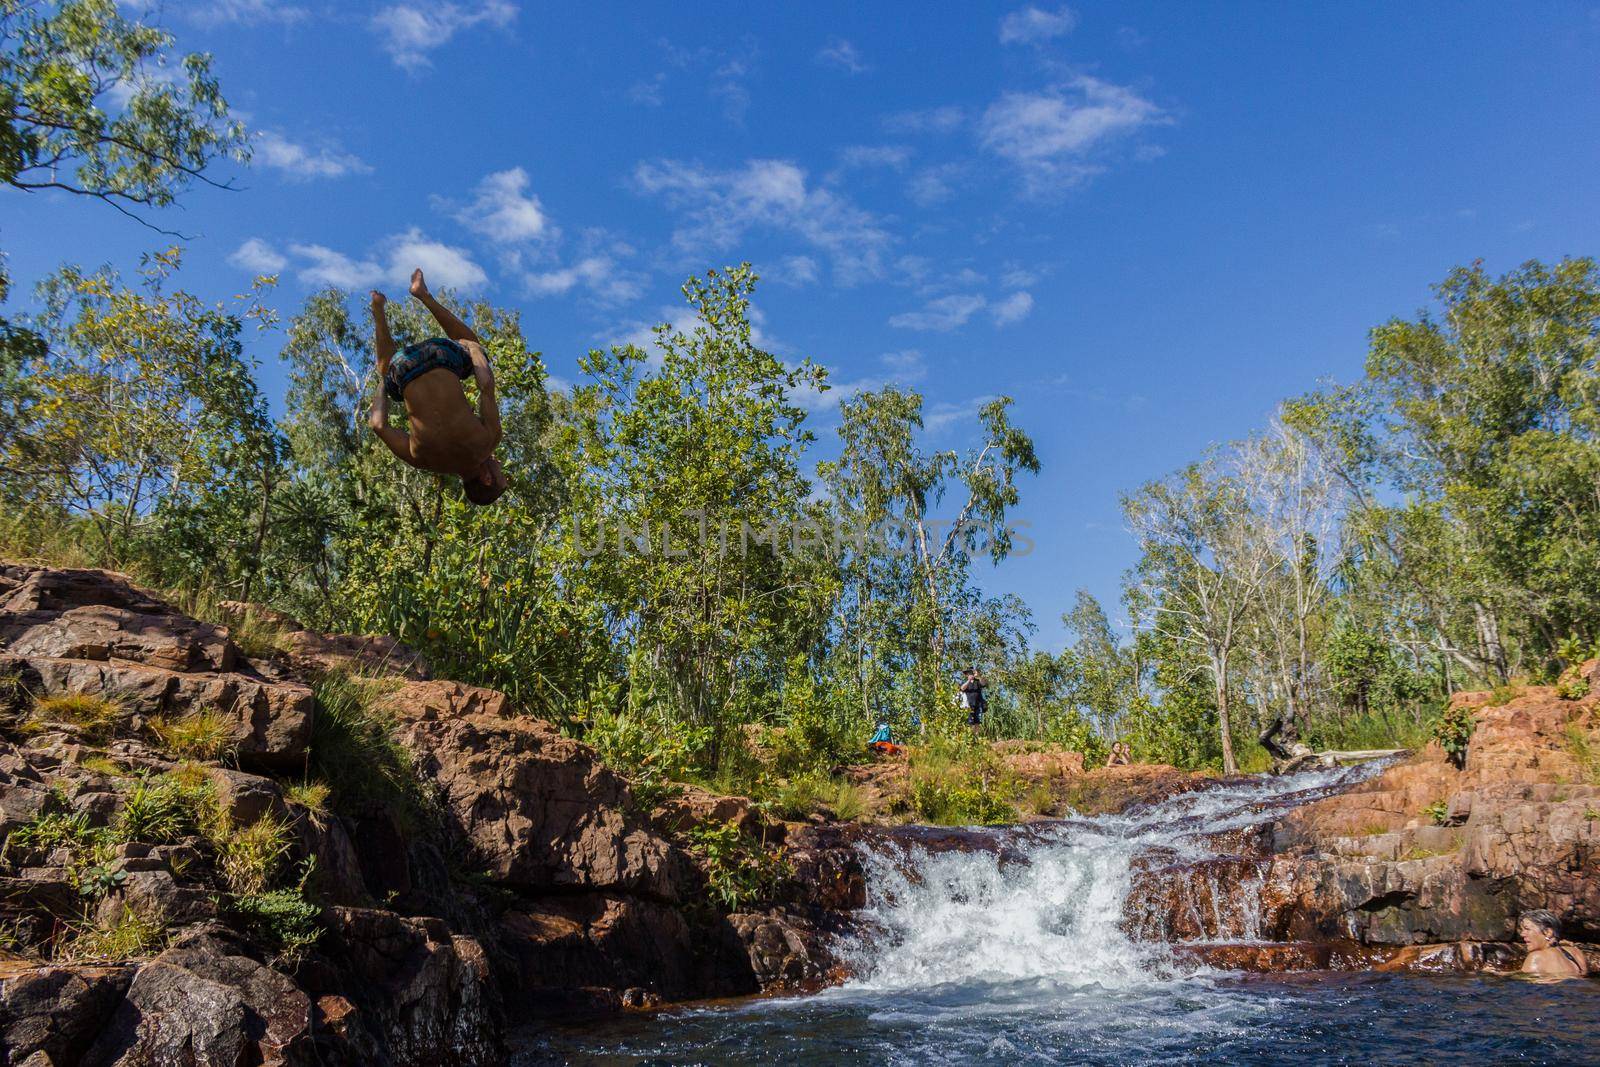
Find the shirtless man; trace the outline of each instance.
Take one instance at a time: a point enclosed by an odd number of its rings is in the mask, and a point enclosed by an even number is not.
[[[1519,933],[1529,949],[1521,972],[1548,977],[1581,977],[1588,975],[1588,964],[1583,952],[1565,943],[1561,937],[1559,923],[1555,915],[1549,911],[1541,909],[1522,913],[1519,923]]]
[[[413,272],[409,292],[426,306],[446,335],[414,344],[397,353],[386,318],[386,296],[375,289],[371,294],[379,384],[369,420],[370,427],[399,459],[422,470],[461,477],[466,498],[476,505],[493,503],[507,487],[507,480],[493,453],[502,437],[492,370],[477,335],[430,295],[420,268]],[[410,434],[389,425],[389,400],[403,400],[409,418]],[[475,414],[460,383],[471,374],[479,390],[479,410]]]

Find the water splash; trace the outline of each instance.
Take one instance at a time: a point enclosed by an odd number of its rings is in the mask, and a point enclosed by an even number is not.
[[[1344,789],[1381,769],[1372,764],[1222,785],[1183,795],[1127,815],[1072,819],[1057,823],[983,830],[993,847],[942,852],[918,846],[865,852],[869,900],[862,917],[869,931],[845,949],[858,977],[846,987],[859,990],[905,990],[968,982],[998,983],[1042,979],[1057,987],[1126,990],[1197,973],[1199,966],[1176,964],[1163,941],[1136,941],[1123,930],[1124,908],[1137,858],[1157,848],[1185,862],[1207,858],[1210,835],[1260,825],[1292,806]],[[1190,899],[1197,927],[1225,936],[1260,936],[1259,877],[1227,886],[1211,881],[1207,915]],[[1224,915],[1221,901],[1235,901]]]

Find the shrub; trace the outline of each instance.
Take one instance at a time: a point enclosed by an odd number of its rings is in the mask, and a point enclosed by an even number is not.
[[[1038,783],[1028,793],[1025,799],[1028,809],[1037,815],[1048,816],[1054,813],[1057,801],[1053,791],[1047,783]]]
[[[1506,705],[1521,694],[1521,687],[1513,684],[1505,684],[1494,687],[1491,691],[1488,699],[1485,704],[1486,707],[1498,707]]]
[[[861,788],[844,779],[834,779],[816,772],[797,775],[780,782],[764,800],[765,806],[781,819],[804,820],[815,814],[825,813],[838,820],[853,821],[860,818],[866,810],[866,796]]]
[[[726,911],[738,911],[743,907],[769,898],[777,882],[792,870],[781,852],[768,851],[759,843],[741,833],[734,823],[720,825],[702,824],[689,829],[690,851],[700,860],[707,879],[707,888],[712,898]]]
[[[78,764],[85,771],[108,777],[124,777],[128,773],[122,765],[106,757],[95,756],[81,759]]]
[[[305,887],[315,869],[315,856],[306,861],[297,884],[293,887],[261,892],[237,894],[229,898],[226,905],[230,914],[247,933],[273,950],[281,963],[292,968],[317,941],[321,932],[318,920],[322,910],[306,898]]]
[[[1568,723],[1566,730],[1566,746],[1569,753],[1579,765],[1586,781],[1590,784],[1600,784],[1600,752],[1594,742],[1593,735],[1578,722]]]
[[[1015,820],[1017,814],[1010,801],[1019,793],[1019,782],[999,763],[988,746],[964,745],[942,742],[927,746],[912,756],[908,788],[902,804],[916,817],[930,823],[942,825],[996,824]]]
[[[5,843],[6,857],[23,861],[42,858],[58,848],[67,848],[76,857],[89,855],[99,847],[110,843],[110,833],[106,829],[91,826],[87,813],[53,811],[42,814],[11,832]]]
[[[658,713],[614,713],[603,709],[593,712],[581,738],[594,748],[604,763],[638,784],[688,779],[700,752],[710,741],[710,728],[686,726]]]
[[[1448,803],[1442,799],[1434,802],[1423,808],[1421,814],[1427,817],[1434,825],[1441,826],[1447,825],[1449,821],[1449,814]]]
[[[1566,671],[1558,680],[1556,686],[1558,695],[1563,699],[1570,700],[1579,700],[1589,695],[1591,690],[1590,683],[1579,674],[1575,666]]]
[[[105,697],[82,694],[63,694],[54,696],[41,697],[35,700],[30,719],[37,724],[67,725],[76,729],[90,740],[102,740],[111,736],[121,715],[121,707],[115,702]]]
[[[219,760],[235,747],[234,735],[234,722],[213,708],[205,708],[176,719],[154,719],[150,726],[166,751],[183,759],[204,760]]]
[[[332,788],[324,781],[307,779],[302,781],[290,783],[284,787],[284,795],[287,802],[304,808],[313,822],[321,827],[330,811],[329,802]]]
[[[1464,768],[1471,735],[1476,725],[1472,709],[1458,704],[1446,707],[1434,720],[1431,729],[1431,737],[1438,741],[1454,765],[1459,769]]]

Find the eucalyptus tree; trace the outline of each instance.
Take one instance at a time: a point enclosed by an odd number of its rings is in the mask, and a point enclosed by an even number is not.
[[[128,563],[141,535],[159,531],[166,513],[206,492],[263,484],[275,462],[277,443],[240,337],[248,320],[271,321],[252,293],[237,312],[167,284],[182,261],[177,249],[144,257],[139,283],[129,286],[110,268],[88,273],[68,266],[44,282],[40,332],[50,340],[26,364],[25,372],[35,411],[0,441],[0,466],[8,483],[30,486],[28,509],[82,518],[93,531],[98,551],[108,563]],[[167,544],[166,550],[183,551],[182,544]]]
[[[1164,480],[1150,483],[1123,499],[1124,512],[1142,552],[1135,577],[1152,608],[1152,625],[1169,644],[1187,648],[1209,677],[1215,704],[1223,768],[1229,774],[1238,770],[1232,742],[1233,671],[1249,617],[1273,559],[1252,531],[1253,518],[1243,485],[1212,456]]]
[[[194,182],[221,185],[207,171],[221,158],[248,159],[248,138],[242,125],[233,118],[205,54],[175,54],[171,33],[128,17],[116,0],[0,0],[0,181],[23,191],[56,190],[98,199],[130,215],[142,208],[166,206]]]

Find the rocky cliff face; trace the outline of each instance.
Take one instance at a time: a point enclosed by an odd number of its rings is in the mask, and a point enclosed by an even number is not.
[[[504,694],[430,678],[424,662],[392,641],[288,632],[269,655],[245,656],[224,627],[200,622],[110,573],[0,565],[0,929],[9,945],[0,964],[0,1051],[6,1063],[48,1064],[486,1064],[504,1061],[503,1030],[542,1011],[740,994],[822,980],[827,968],[818,933],[828,920],[809,887],[760,913],[728,914],[708,900],[704,871],[681,835],[695,825],[733,823],[749,835],[781,836],[739,799],[688,792],[651,817],[625,781],[545,723],[516,716]],[[319,742],[316,678],[329,669],[361,669],[371,710],[407,758],[427,803],[412,812],[352,792],[331,811],[312,809],[296,791]],[[288,954],[265,907],[296,907],[293,893],[243,892],[231,841],[251,839],[252,830],[280,832],[285,855],[303,871],[317,943]],[[176,830],[152,823],[151,797],[169,784],[203,800],[227,831],[208,840],[192,813],[166,812]]]

